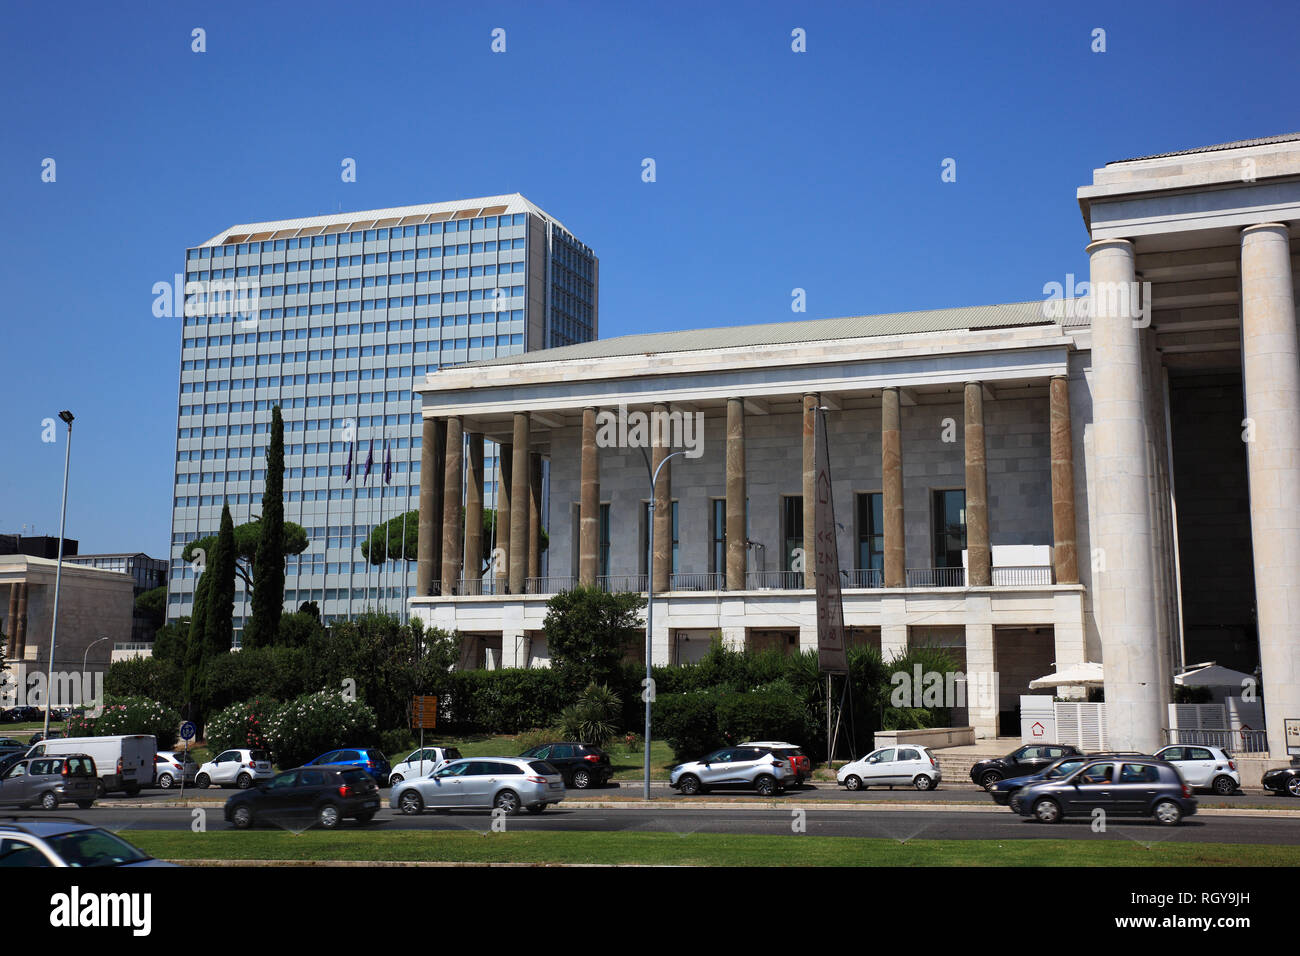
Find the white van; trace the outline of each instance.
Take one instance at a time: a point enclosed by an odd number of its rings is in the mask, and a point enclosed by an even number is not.
[[[142,787],[152,784],[157,741],[153,735],[125,735],[118,736],[57,738],[40,741],[28,751],[28,756],[71,754],[84,754],[93,758],[98,772],[101,794],[123,790],[129,797],[138,794]]]

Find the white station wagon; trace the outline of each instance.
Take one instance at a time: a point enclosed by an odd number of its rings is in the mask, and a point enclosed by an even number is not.
[[[926,747],[914,745],[903,745],[880,748],[840,768],[837,774],[838,783],[851,791],[866,789],[872,786],[911,786],[918,790],[933,790],[941,780],[941,773],[937,761]]]

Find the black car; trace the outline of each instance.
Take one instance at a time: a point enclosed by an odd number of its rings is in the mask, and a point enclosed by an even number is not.
[[[573,742],[556,742],[532,748],[519,755],[523,758],[544,760],[557,769],[562,776],[566,787],[581,789],[605,785],[612,776],[613,772],[609,756],[605,751],[591,745]]]
[[[1294,797],[1300,797],[1300,766],[1292,766],[1267,770],[1264,774],[1261,781],[1263,787],[1269,791],[1288,794]]]
[[[0,737],[0,757],[8,756],[9,754],[17,752],[25,754],[30,746],[14,738],[8,737]]]
[[[40,708],[32,706],[19,706],[9,709],[6,713],[6,722],[16,723],[44,721],[44,714]]]
[[[1035,774],[1045,769],[1050,763],[1063,757],[1080,755],[1081,751],[1071,745],[1047,744],[1026,744],[1004,757],[978,761],[969,769],[972,781],[988,790],[1001,780]]]
[[[362,769],[329,767],[304,767],[283,772],[251,788],[238,792],[227,800],[224,810],[225,820],[241,830],[260,823],[291,827],[314,823],[326,829],[336,829],[344,818],[351,817],[364,824],[374,818],[380,803],[379,788],[372,776]]]

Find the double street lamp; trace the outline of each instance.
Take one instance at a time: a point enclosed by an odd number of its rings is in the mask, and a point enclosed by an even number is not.
[[[67,435],[65,443],[65,465],[63,482],[56,577],[53,604],[53,611],[45,696],[45,712],[43,736],[48,738],[52,700],[53,671],[56,643],[62,566],[63,562],[67,494],[73,414],[66,409],[59,413],[59,418],[67,424]]]

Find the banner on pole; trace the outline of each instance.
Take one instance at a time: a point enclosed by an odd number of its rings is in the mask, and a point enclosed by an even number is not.
[[[815,476],[814,487],[814,520],[816,603],[819,670],[828,674],[845,674],[848,670],[844,629],[841,584],[828,449],[824,412],[819,408],[814,415]]]

